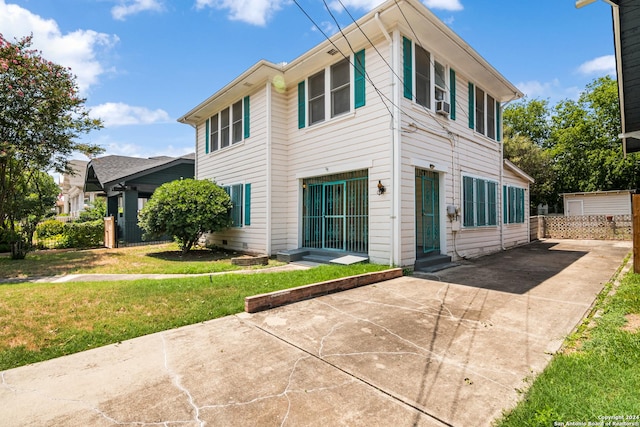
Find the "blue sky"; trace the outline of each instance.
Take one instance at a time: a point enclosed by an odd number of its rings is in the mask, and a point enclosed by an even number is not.
[[[0,0],[0,32],[9,40],[33,33],[34,47],[42,51],[45,58],[72,68],[88,108],[105,122],[105,128],[87,135],[83,140],[101,145],[110,154],[147,157],[161,155],[177,156],[194,151],[194,129],[175,120],[214,93],[260,59],[287,63],[325,39],[291,0]],[[616,76],[610,6],[601,0],[578,10],[573,0],[423,0],[430,9],[530,98],[548,99],[552,104],[566,98],[575,99],[589,81],[608,74]],[[322,0],[297,0],[300,4],[326,32],[332,33],[336,30]],[[379,0],[341,0],[356,19],[383,2]],[[343,27],[353,22],[337,0],[325,0]]]

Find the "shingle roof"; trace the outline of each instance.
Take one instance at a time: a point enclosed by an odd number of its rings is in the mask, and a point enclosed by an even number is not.
[[[195,162],[195,152],[181,157],[174,157],[162,156],[150,158],[142,158],[113,155],[92,159],[87,166],[87,172],[85,186],[85,190],[91,185],[101,187],[102,190],[106,184],[121,181],[138,174],[145,172],[164,168],[181,161]]]

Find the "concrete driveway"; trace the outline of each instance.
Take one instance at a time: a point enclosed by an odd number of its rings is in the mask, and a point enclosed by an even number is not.
[[[75,426],[152,425],[175,426],[336,426],[488,426],[517,400],[526,378],[541,371],[565,338],[587,313],[597,293],[614,274],[631,248],[631,242],[555,241],[547,240],[468,262],[433,276],[400,278],[251,315],[245,313],[156,334],[81,353],[0,373],[0,423],[4,426]]]

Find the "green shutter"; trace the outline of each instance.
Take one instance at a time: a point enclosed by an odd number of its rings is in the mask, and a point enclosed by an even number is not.
[[[454,69],[450,68],[450,119],[455,121],[456,117],[456,74]]]
[[[475,112],[475,88],[473,83],[469,82],[468,86],[469,94],[468,93],[469,103],[468,102],[469,108],[468,113],[469,119],[469,128],[474,129],[475,129],[475,124],[474,120]]]
[[[497,225],[497,183],[490,181],[487,182],[488,190],[487,188],[488,212],[488,221],[487,225]]]
[[[403,37],[403,67],[404,73],[403,77],[404,93],[404,97],[408,99],[413,99],[412,93],[413,83],[412,55],[412,43],[410,39]]]
[[[525,206],[524,189],[518,188],[516,193],[517,197],[517,222],[520,223],[524,223],[525,221]]]
[[[366,91],[365,68],[365,51],[364,49],[354,54],[354,107],[357,108],[365,106],[366,100]]]
[[[486,181],[480,179],[476,179],[476,195],[477,217],[477,221],[476,225],[481,226],[487,225],[487,209],[486,186]]]
[[[298,128],[301,129],[305,127],[306,119],[306,114],[305,107],[306,103],[305,98],[306,100],[305,91],[305,81],[303,81],[298,84]]]
[[[248,96],[244,97],[244,137],[245,139],[250,137],[250,98],[251,97]]]
[[[508,213],[509,209],[508,200],[508,194],[507,185],[503,186],[503,224],[507,224],[509,222],[508,219]]]
[[[244,225],[247,226],[251,225],[250,215],[251,211],[250,209],[251,201],[251,185],[252,184],[249,183],[245,184],[244,205],[245,209],[244,218]]]
[[[471,227],[475,225],[474,216],[474,202],[473,204],[474,196],[474,182],[473,178],[465,176],[463,179],[463,225]]]
[[[499,101],[496,101],[496,139],[497,141],[501,141],[502,137],[502,133],[501,106]]]
[[[207,119],[205,123],[205,153],[208,154],[210,150],[210,119]]]

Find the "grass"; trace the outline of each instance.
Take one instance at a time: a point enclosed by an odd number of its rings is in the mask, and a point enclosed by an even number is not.
[[[598,314],[581,325],[575,334],[568,339],[563,351],[555,355],[548,367],[536,378],[518,406],[506,415],[497,425],[501,427],[551,426],[570,425],[607,425],[607,422],[630,423],[617,425],[640,425],[640,401],[638,393],[640,387],[640,274],[627,273],[614,293],[609,294],[613,284],[608,284],[598,299],[595,308]],[[622,417],[616,419],[602,417]]]
[[[283,272],[202,276],[183,279],[41,284],[26,283],[0,285],[0,371],[77,352],[172,328],[200,322],[243,311],[246,296],[342,277],[387,269],[388,267],[372,264],[359,264],[350,266],[325,265],[306,270]]]
[[[172,243],[166,244],[109,249],[77,250],[67,251],[51,250],[30,252],[25,260],[12,260],[5,256],[0,256],[0,278],[21,278],[37,276],[51,276],[67,274],[115,274],[119,273],[142,274],[152,273],[159,274],[186,274],[209,273],[236,270],[241,268],[230,263],[229,254],[223,251],[214,251],[207,249],[193,249],[182,257],[176,243]],[[270,266],[278,265],[277,261],[270,261]]]

